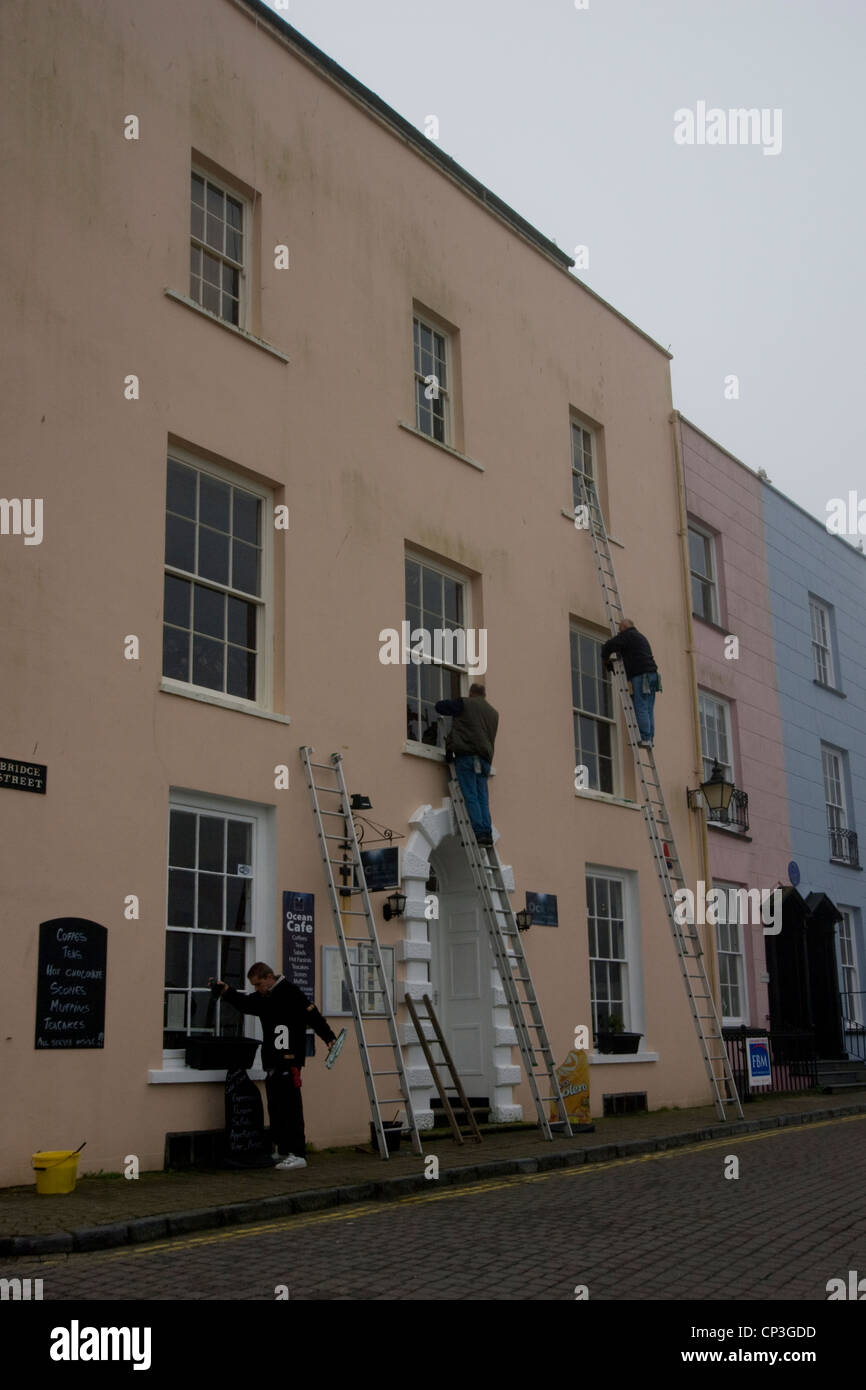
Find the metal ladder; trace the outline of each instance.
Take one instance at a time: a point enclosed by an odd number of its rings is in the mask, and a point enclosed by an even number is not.
[[[542,1132],[549,1141],[554,1137],[545,1103],[555,1102],[564,1134],[571,1136],[572,1130],[556,1074],[555,1065],[509,895],[503,879],[502,866],[495,847],[482,847],[477,842],[453,764],[449,764],[449,789],[460,840],[470,866],[475,888],[479,896],[494,958],[503,987]],[[538,1085],[546,1077],[550,1090],[550,1095],[542,1095]]]
[[[328,891],[371,1111],[381,1158],[389,1158],[381,1111],[383,1106],[400,1104],[404,1106],[413,1149],[417,1155],[423,1152],[405,1071],[393,1006],[383,963],[342,767],[342,754],[333,753],[328,763],[312,762],[313,747],[302,746],[299,750],[312,802],[320,851],[325,869]],[[349,943],[357,945],[358,969],[372,965],[376,980],[376,994],[381,993],[385,1006],[385,1018],[389,1041],[368,1041],[349,951]],[[391,1049],[394,1063],[392,1069],[378,1070],[373,1067],[370,1052],[375,1049]],[[377,1079],[396,1077],[400,1096],[381,1096],[377,1090]],[[363,919],[364,934],[346,934],[344,917]],[[315,779],[316,772],[332,774],[336,780],[333,786],[318,784]],[[339,809],[323,809],[319,800],[320,795],[337,801]],[[338,821],[334,834],[325,830],[323,817]],[[342,883],[338,888],[334,872],[334,865],[339,866]],[[330,846],[342,849],[341,858],[332,857]],[[363,905],[360,911],[347,905],[360,899]],[[361,954],[369,951],[369,958],[362,962]]]
[[[614,679],[619,694],[640,788],[642,808],[661,890],[719,1119],[727,1119],[725,1106],[732,1106],[740,1119],[743,1114],[703,958],[703,948],[695,923],[679,923],[674,893],[686,886],[652,749],[639,747],[640,735],[628,682],[621,659],[614,659]],[[576,474],[592,540],[595,562],[611,632],[615,635],[623,613],[605,525],[594,481],[583,474]]]
[[[465,1137],[460,1129],[439,1071],[440,1067],[446,1067],[451,1077],[452,1087],[457,1093],[465,1118],[475,1142],[482,1143],[482,1136],[443,1034],[431,1000],[428,994],[423,995],[423,1002],[427,1012],[426,1017],[421,1016],[411,995],[406,993],[405,1003],[414,1027],[456,1142],[462,1145]],[[442,1054],[442,1061],[438,1062],[433,1058],[432,1043],[438,1044]],[[424,1023],[429,1023],[432,1029],[433,1037],[428,1037],[424,1030]]]

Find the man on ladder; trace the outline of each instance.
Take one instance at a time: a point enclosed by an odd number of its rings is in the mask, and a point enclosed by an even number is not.
[[[446,740],[446,752],[453,761],[472,827],[479,845],[492,847],[493,843],[487,784],[490,772],[499,717],[497,711],[486,701],[486,686],[474,682],[470,687],[469,698],[438,701],[435,706],[436,712],[453,718],[453,724]]]
[[[654,740],[654,702],[656,693],[661,691],[661,681],[648,639],[638,631],[631,619],[623,617],[618,624],[619,635],[611,638],[601,648],[601,658],[610,669],[610,658],[614,655],[619,655],[623,661],[626,676],[630,683],[635,714],[641,737],[639,747],[652,748]]]

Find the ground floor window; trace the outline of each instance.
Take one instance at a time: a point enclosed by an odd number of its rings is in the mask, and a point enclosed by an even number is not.
[[[629,983],[624,906],[624,883],[616,878],[587,875],[586,887],[593,1031],[597,1037],[599,1031],[628,1031],[630,1027]]]
[[[386,1005],[375,966],[372,947],[361,943],[347,947],[354,982],[362,1013],[373,1016],[386,1014]],[[351,1014],[351,1002],[338,946],[322,946],[324,1012],[326,1016]],[[394,947],[380,946],[384,970],[393,1006],[395,1002]]]

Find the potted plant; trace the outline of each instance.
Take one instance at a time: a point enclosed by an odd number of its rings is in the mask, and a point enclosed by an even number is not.
[[[642,1033],[626,1032],[622,1017],[617,1014],[600,1014],[596,1039],[599,1052],[609,1054],[637,1054]]]

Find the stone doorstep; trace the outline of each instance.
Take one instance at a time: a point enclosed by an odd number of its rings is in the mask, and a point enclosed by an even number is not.
[[[17,1257],[79,1252],[137,1244],[200,1230],[249,1223],[369,1200],[397,1200],[403,1195],[429,1189],[429,1180],[419,1173],[328,1188],[311,1189],[193,1210],[147,1216],[124,1223],[114,1223],[40,1235],[0,1237],[0,1257]],[[511,1176],[608,1161],[631,1155],[640,1155],[739,1134],[812,1123],[866,1112],[866,1102],[734,1122],[658,1136],[579,1149],[479,1161],[471,1166],[444,1169],[438,1181],[448,1186],[461,1185],[500,1176]]]

